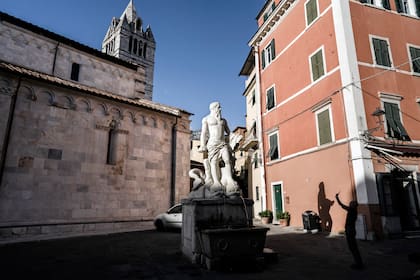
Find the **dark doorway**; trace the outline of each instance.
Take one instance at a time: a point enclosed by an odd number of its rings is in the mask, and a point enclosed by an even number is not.
[[[415,181],[411,173],[398,170],[395,170],[390,173],[381,173],[377,174],[377,183],[380,205],[382,216],[393,217],[399,217],[401,225],[402,231],[411,230],[420,230],[420,218],[419,195],[419,181]]]

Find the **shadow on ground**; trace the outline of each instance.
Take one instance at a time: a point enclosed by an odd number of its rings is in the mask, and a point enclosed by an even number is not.
[[[152,230],[146,231],[64,239],[4,245],[0,245],[0,258],[3,279],[152,279],[317,279],[410,279],[419,266],[408,260],[408,256],[420,253],[420,240],[392,240],[384,242],[359,242],[361,253],[368,267],[363,271],[352,271],[349,267],[352,261],[351,256],[347,250],[345,241],[342,236],[332,238],[325,234],[283,233],[267,235],[266,247],[273,249],[277,254],[277,259],[266,263],[260,270],[247,264],[237,263],[233,266],[227,265],[220,271],[209,271],[199,266],[191,264],[180,252],[180,232],[159,232]]]

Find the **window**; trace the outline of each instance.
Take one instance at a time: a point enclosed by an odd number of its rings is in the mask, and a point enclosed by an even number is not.
[[[266,95],[267,93],[266,104],[266,109],[269,110],[270,110],[275,107],[275,94],[274,87],[272,87],[268,89]]]
[[[318,145],[322,145],[330,143],[334,141],[334,137],[332,127],[333,127],[332,123],[332,119],[330,111],[330,106],[327,107],[320,110],[316,112],[316,121],[318,137]]]
[[[71,76],[71,80],[78,81],[79,79],[80,64],[76,63],[72,63]]]
[[[366,3],[380,7],[390,10],[390,5],[389,0],[360,0],[361,3]]]
[[[391,67],[392,66],[392,62],[390,56],[389,45],[387,40],[385,39],[376,38],[372,37],[373,54],[374,58],[374,64],[387,67]]]
[[[276,132],[269,135],[269,156],[270,160],[275,160],[279,158],[278,138],[278,133]]]
[[[259,192],[259,188],[257,185],[255,189],[256,189],[256,198],[255,196],[256,201],[259,201],[259,195],[260,197]]]
[[[134,39],[133,46],[133,53],[136,54],[137,54],[137,51],[138,43],[137,39]]]
[[[395,0],[396,8],[399,13],[403,13],[408,14],[412,16],[416,16],[420,17],[420,1],[418,0],[413,1],[409,0]]]
[[[266,48],[262,50],[261,58],[262,62],[262,69],[266,69],[264,68],[269,65],[275,58],[276,57],[275,50],[275,41],[273,38],[270,43]]]
[[[308,0],[305,4],[306,20],[306,24],[309,25],[318,17],[318,13],[317,0]]]
[[[400,104],[388,102],[384,102],[384,106],[386,123],[386,132],[389,137],[405,141],[411,141],[411,140],[406,131],[401,121],[399,105]]]
[[[276,6],[275,2],[273,0],[272,4],[264,14],[264,18],[263,16],[264,22],[269,18],[269,17],[274,10]]]
[[[312,77],[312,81],[315,81],[324,76],[325,72],[324,62],[323,55],[323,48],[321,48],[314,54],[310,57],[310,61]]]
[[[409,53],[411,64],[411,68],[413,73],[420,74],[420,48],[412,46],[410,46],[409,49]]]
[[[147,43],[144,43],[143,50],[143,58],[147,58],[146,57],[147,53],[146,55],[147,47]]]
[[[251,100],[251,105],[254,106],[255,104],[255,100],[256,102],[255,97],[255,90],[252,91]]]
[[[253,156],[253,166],[254,168],[258,168],[258,154],[256,151]]]
[[[132,49],[133,39],[131,35],[129,38],[129,50],[128,50],[131,54]]]

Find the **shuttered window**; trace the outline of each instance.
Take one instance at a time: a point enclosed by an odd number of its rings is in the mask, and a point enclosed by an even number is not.
[[[385,40],[376,38],[372,38],[373,47],[374,51],[375,59],[375,64],[383,66],[390,67],[392,66],[389,53],[388,42]]]
[[[405,141],[411,141],[411,140],[406,131],[401,121],[400,114],[400,112],[398,104],[392,103],[384,102],[385,116],[386,117],[387,131],[388,136],[397,139]]]
[[[271,87],[271,88],[267,90],[267,106],[266,104],[267,110],[272,110],[270,109],[274,108],[275,104],[275,96],[274,87]]]
[[[324,70],[323,53],[321,48],[320,50],[313,55],[312,55],[310,59],[311,65],[312,76],[312,80],[315,81],[317,80],[325,74]]]
[[[278,136],[277,132],[270,135],[269,136],[269,146],[270,144],[269,151],[269,156],[270,160],[274,160],[279,158],[278,140]]]
[[[332,137],[331,124],[329,108],[318,113],[317,114],[318,133],[318,137],[319,145],[323,145],[329,143],[333,141]]]
[[[273,38],[270,43],[266,48],[262,50],[261,59],[262,63],[262,67],[263,69],[267,66],[274,60],[276,56],[275,47],[275,41]]]
[[[415,73],[420,74],[420,48],[413,47],[409,47],[410,57],[411,64],[412,68],[412,71]]]
[[[318,16],[317,4],[317,0],[310,0],[306,2],[305,7],[306,11],[306,15],[307,25],[310,25]]]

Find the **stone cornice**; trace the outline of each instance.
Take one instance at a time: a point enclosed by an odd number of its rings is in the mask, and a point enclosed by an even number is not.
[[[266,21],[262,24],[258,30],[251,39],[248,44],[249,46],[253,46],[263,40],[266,34],[269,33],[272,28],[280,19],[296,0],[282,0],[276,7],[275,9]]]

